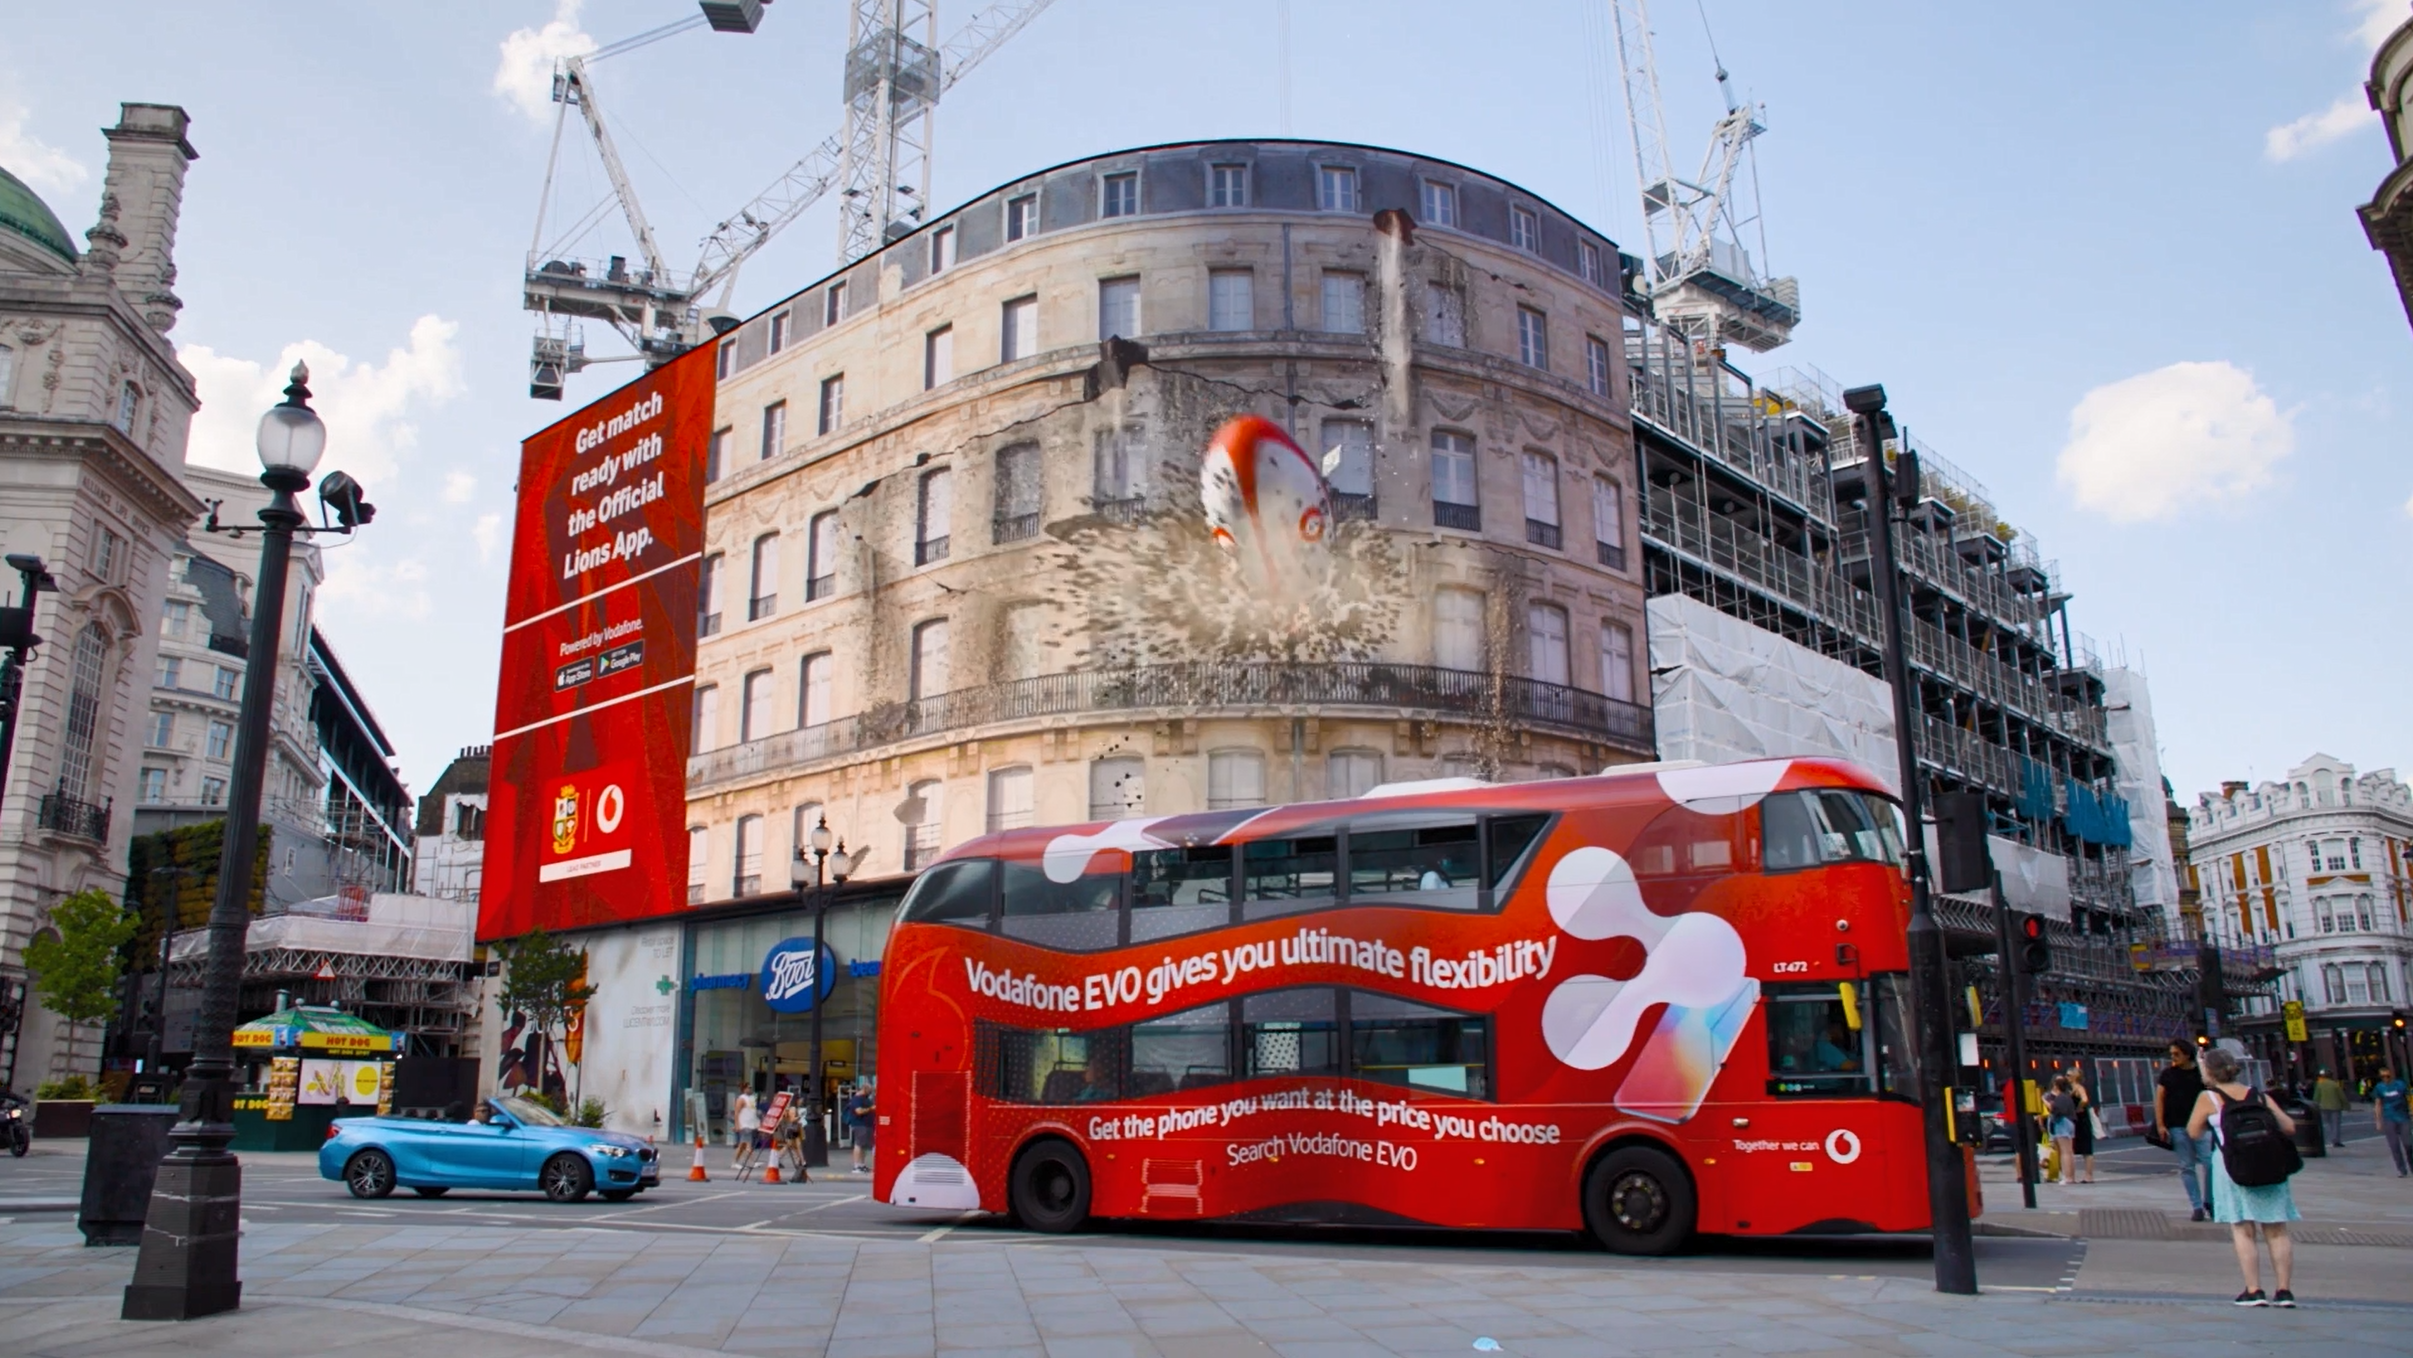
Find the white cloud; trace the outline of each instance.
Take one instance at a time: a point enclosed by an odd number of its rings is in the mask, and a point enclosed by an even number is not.
[[[2377,114],[2372,110],[2358,80],[2326,108],[2265,131],[2265,156],[2272,162],[2285,162],[2340,140],[2364,128],[2380,126]],[[2413,14],[2413,7],[2404,0],[2351,0],[2355,18],[2350,31],[2360,66],[2367,68],[2371,57],[2383,40]]]
[[[2058,478],[2081,506],[2123,523],[2168,518],[2194,505],[2237,501],[2271,483],[2275,466],[2295,450],[2291,416],[2280,411],[2246,371],[2222,361],[2177,363],[2090,390],[2072,409],[2069,440],[2058,457]]]
[[[463,389],[460,352],[454,343],[459,325],[431,314],[420,317],[411,327],[407,345],[390,350],[383,365],[355,361],[312,339],[287,344],[273,364],[222,354],[200,344],[181,347],[179,357],[196,378],[202,404],[193,424],[188,461],[235,471],[257,472],[254,432],[261,412],[278,401],[296,360],[308,363],[313,406],[328,426],[324,471],[340,467],[362,480],[375,500],[404,474],[407,457],[417,443],[416,415],[422,407],[448,400]]]
[[[501,514],[491,513],[480,516],[473,525],[472,535],[478,549],[481,564],[492,564],[504,541],[504,520]],[[2409,512],[2413,512],[2413,507],[2409,507]]]
[[[54,212],[60,212],[63,219],[69,215],[57,198],[77,191],[89,179],[90,171],[74,157],[35,138],[23,126],[29,110],[12,99],[0,98],[0,167],[4,167],[45,197]]]
[[[2403,507],[2403,511],[2409,519],[2413,519],[2413,497],[2409,497]]]
[[[596,50],[597,42],[579,27],[578,16],[584,0],[557,0],[552,19],[541,28],[520,28],[499,43],[500,58],[492,84],[492,90],[532,119],[543,121],[551,118],[552,77],[556,61],[563,56],[584,54]]]
[[[444,500],[449,503],[466,503],[473,498],[476,488],[476,477],[467,473],[455,471],[447,474],[442,494]]]
[[[434,612],[426,565],[414,556],[387,563],[376,559],[377,544],[366,537],[348,540],[323,554],[327,574],[318,594],[320,618],[342,616],[348,620],[387,616],[423,621]]]

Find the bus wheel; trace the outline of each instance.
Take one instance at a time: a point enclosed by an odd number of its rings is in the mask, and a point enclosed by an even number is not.
[[[1008,1180],[1008,1205],[1013,1218],[1025,1228],[1046,1233],[1064,1233],[1077,1229],[1088,1217],[1091,1194],[1090,1175],[1081,1153],[1068,1142],[1051,1138],[1034,1143],[1017,1157]]]
[[[1586,1176],[1583,1203],[1585,1220],[1593,1236],[1610,1252],[1634,1255],[1662,1255],[1674,1252],[1690,1235],[1695,1224],[1696,1206],[1692,1185],[1679,1164],[1665,1152],[1647,1146],[1629,1146],[1611,1152],[1596,1162]]]

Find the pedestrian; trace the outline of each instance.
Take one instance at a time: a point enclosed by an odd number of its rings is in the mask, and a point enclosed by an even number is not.
[[[732,1137],[733,1158],[732,1172],[742,1169],[749,1158],[747,1152],[757,1148],[760,1127],[759,1114],[751,1089],[741,1089],[735,1105],[735,1131]]]
[[[856,1083],[843,1109],[850,1134],[853,1172],[860,1174],[868,1172],[867,1158],[872,1151],[874,1114],[873,1094],[869,1079]]]
[[[2074,1067],[2069,1076],[2071,1091],[2076,1103],[2072,1144],[2072,1152],[2082,1167],[2082,1183],[2090,1184],[2094,1182],[2095,1127],[2098,1120],[2082,1067]]]
[[[2372,1089],[2373,1107],[2375,1125],[2385,1138],[2398,1177],[2406,1177],[2413,1169],[2413,1132],[2413,1106],[2409,1106],[2407,1082],[2396,1075],[2392,1068],[2383,1066]]]
[[[2205,1089],[2192,1045],[2183,1041],[2173,1041],[2168,1048],[2168,1065],[2157,1077],[2153,1120],[2157,1135],[2173,1150],[2190,1205],[2192,1222],[2209,1220],[2211,1136],[2197,1133],[2189,1130],[2192,1112]]]
[[[800,1105],[791,1103],[772,1132],[775,1160],[786,1162],[791,1168],[790,1183],[811,1183],[803,1145],[803,1128]]]
[[[2344,1087],[2327,1068],[2322,1068],[2315,1083],[2313,1103],[2318,1110],[2324,1133],[2334,1147],[2341,1148],[2345,1147],[2344,1128],[2344,1115],[2349,1105],[2348,1095]]]
[[[2240,1060],[2226,1049],[2212,1048],[2203,1053],[2202,1064],[2206,1086],[2187,1125],[2192,1134],[2210,1133],[2221,1148],[2212,1158],[2214,1220],[2231,1225],[2232,1241],[2246,1288],[2233,1301],[2238,1306],[2294,1308],[2297,1304],[2292,1289],[2293,1247],[2287,1223],[2301,1219],[2285,1177],[2272,1184],[2242,1187],[2232,1179],[2227,1161],[2231,1117],[2243,1106],[2259,1105],[2267,1110],[2280,1133],[2292,1137],[2296,1124],[2269,1094],[2239,1082]],[[2257,1224],[2271,1258],[2277,1289],[2266,1298],[2261,1286],[2259,1253],[2254,1240]]]
[[[2073,1145],[2077,1104],[2068,1075],[2057,1075],[2046,1098],[2047,1133],[2055,1148],[2058,1181],[2066,1185],[2074,1182]]]

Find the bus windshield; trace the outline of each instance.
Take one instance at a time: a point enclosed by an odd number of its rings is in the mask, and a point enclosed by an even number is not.
[[[1843,789],[1815,789],[1769,795],[1761,802],[1764,866],[1769,873],[1840,863],[1869,862],[1899,866],[1903,860],[1903,844],[1894,803],[1880,795]]]

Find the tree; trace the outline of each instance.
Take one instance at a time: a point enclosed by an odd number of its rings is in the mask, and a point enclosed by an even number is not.
[[[120,974],[120,950],[137,929],[139,920],[98,889],[86,889],[63,899],[49,910],[52,933],[38,934],[24,949],[25,966],[35,974],[35,990],[43,1005],[70,1022],[89,1023],[107,1018],[119,1007],[116,989]]]
[[[538,928],[519,939],[501,946],[507,967],[498,1002],[504,1018],[516,1013],[524,1016],[542,1039],[542,1051],[533,1073],[535,1086],[541,1090],[554,1032],[594,996],[597,988],[585,982],[586,952],[566,945]]]

